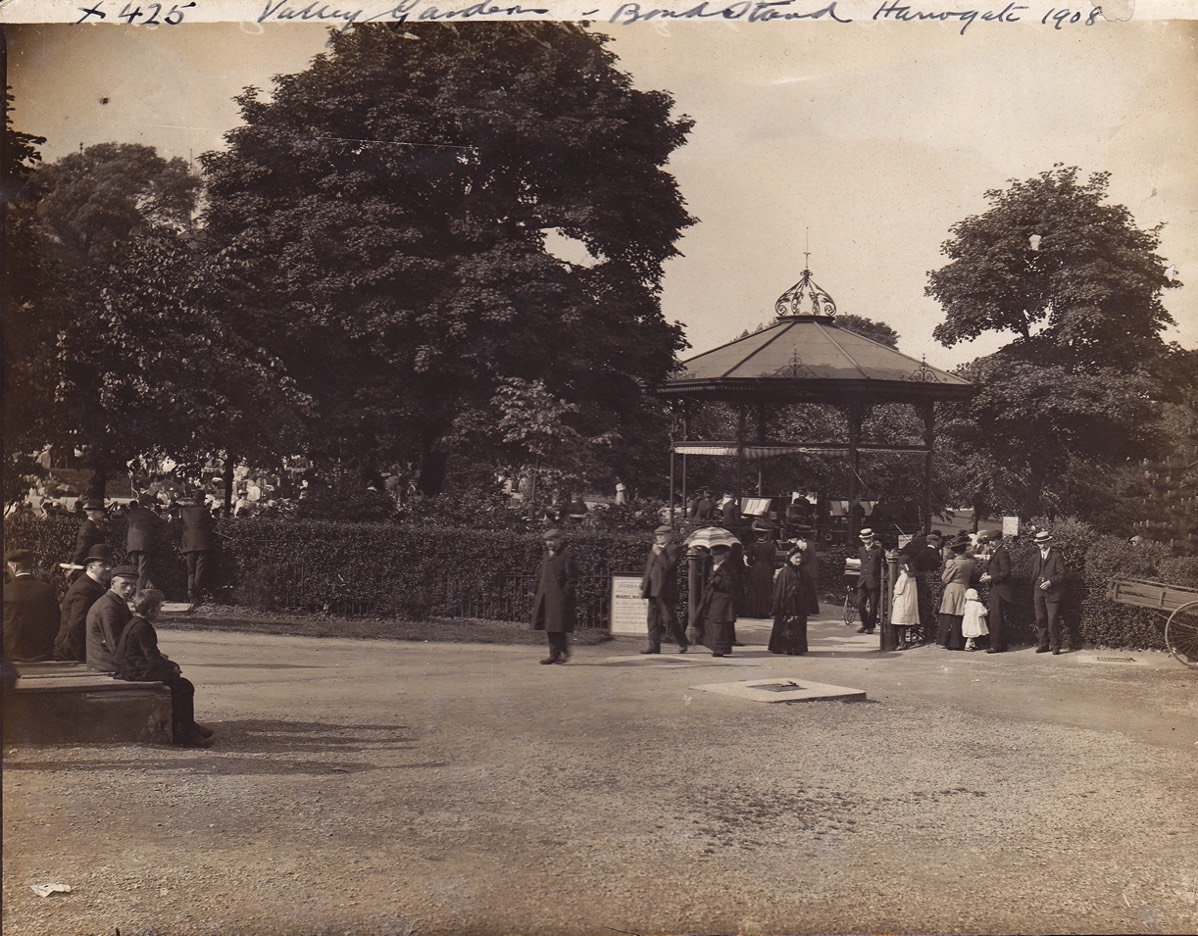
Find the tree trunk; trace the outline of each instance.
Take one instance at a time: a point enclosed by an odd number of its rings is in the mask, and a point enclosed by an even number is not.
[[[95,452],[91,457],[91,475],[89,479],[86,497],[105,501],[107,481],[109,474],[108,460],[105,453]]]
[[[423,454],[419,470],[417,485],[419,491],[423,494],[433,496],[440,494],[443,488],[448,468],[448,455],[443,452],[426,449]]]
[[[227,517],[232,515],[233,494],[234,482],[234,459],[231,453],[226,453],[223,467],[222,476],[224,491],[224,504],[223,515]]]

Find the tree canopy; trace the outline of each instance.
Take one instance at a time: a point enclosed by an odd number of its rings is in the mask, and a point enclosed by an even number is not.
[[[106,476],[137,456],[168,452],[180,461],[200,459],[226,443],[231,430],[250,416],[269,412],[276,431],[286,428],[278,413],[301,402],[270,357],[225,327],[227,317],[212,299],[210,284],[221,276],[216,263],[197,245],[191,222],[201,184],[182,159],[164,159],[148,146],[105,142],[34,170],[29,204],[22,208],[21,223],[38,276],[21,278],[11,293],[5,322],[7,383],[5,425],[10,457],[52,445],[83,449],[93,471],[92,494],[102,493]],[[260,421],[253,436],[265,439]]]
[[[1032,516],[1054,511],[1089,519],[1114,517],[1118,485],[1101,481],[1140,459],[1162,456],[1170,442],[1159,423],[1165,400],[1178,397],[1195,378],[1186,365],[1191,353],[1163,340],[1163,331],[1173,322],[1161,301],[1162,290],[1180,285],[1167,261],[1157,254],[1160,227],[1142,231],[1125,207],[1105,203],[1109,173],[1095,173],[1083,184],[1076,167],[1060,167],[986,195],[991,209],[955,224],[942,249],[951,262],[929,274],[927,293],[941,302],[946,316],[933,333],[947,347],[990,331],[1012,333],[1012,342],[959,370],[979,388],[974,400],[945,406],[943,426],[957,494],[984,512],[999,510]]]
[[[1111,366],[1125,373],[1146,355],[1155,357],[1162,347],[1161,332],[1174,322],[1161,301],[1161,290],[1181,286],[1165,260],[1157,255],[1160,227],[1139,229],[1127,207],[1105,203],[1110,173],[1095,173],[1084,183],[1078,180],[1079,168],[1058,166],[1035,177],[986,192],[989,210],[956,223],[941,250],[951,262],[930,274],[926,293],[941,303],[946,319],[935,328],[934,337],[947,347],[991,331],[1016,335],[1011,349],[1027,359],[1060,365],[1072,371]]]
[[[511,414],[535,397],[554,413],[554,433],[569,446],[619,447],[621,422],[644,406],[644,391],[666,377],[683,342],[680,329],[661,316],[658,298],[662,267],[690,218],[665,162],[686,137],[691,121],[671,118],[668,94],[635,90],[599,37],[574,24],[489,24],[487,30],[432,24],[360,26],[332,37],[331,48],[302,73],[281,77],[268,101],[251,87],[239,99],[245,124],[227,134],[229,149],[204,155],[210,199],[205,231],[236,280],[250,282],[238,326],[252,343],[271,348],[314,403],[311,457],[362,462],[365,468],[417,455],[420,485],[427,494],[438,491],[454,442],[471,429],[472,453],[511,457],[523,442],[510,426]],[[550,232],[581,241],[596,262],[583,266],[561,261],[545,248]],[[545,435],[528,436],[521,456],[533,461]]]

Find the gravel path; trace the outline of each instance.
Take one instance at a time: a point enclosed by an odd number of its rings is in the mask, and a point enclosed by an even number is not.
[[[218,730],[218,744],[208,752],[134,745],[4,748],[4,931],[6,936],[90,934],[336,934],[866,933],[1192,933],[1198,931],[1198,879],[1193,818],[1198,800],[1198,674],[1158,654],[1135,654],[1135,664],[1099,663],[1095,654],[962,654],[927,648],[890,655],[830,622],[813,626],[813,656],[783,659],[764,653],[762,627],[740,627],[749,645],[725,662],[697,653],[641,658],[631,637],[579,649],[568,666],[538,667],[539,649],[162,631],[163,646],[197,685],[197,716]],[[782,676],[863,688],[869,701],[766,705],[693,690],[695,684]],[[38,897],[31,884],[70,883],[72,893]]]

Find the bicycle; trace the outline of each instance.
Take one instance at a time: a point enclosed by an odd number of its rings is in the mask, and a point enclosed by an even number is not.
[[[846,558],[845,563],[844,577],[846,590],[843,613],[843,619],[846,626],[851,625],[856,622],[857,608],[857,591],[860,572],[860,559]]]

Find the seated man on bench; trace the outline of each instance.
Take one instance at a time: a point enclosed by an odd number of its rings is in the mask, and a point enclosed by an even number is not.
[[[123,680],[163,682],[170,688],[172,699],[172,735],[174,744],[189,747],[211,747],[213,730],[194,722],[194,685],[181,675],[180,666],[161,653],[153,623],[160,613],[164,598],[162,593],[151,588],[137,593],[131,604],[133,616],[123,631],[116,648],[115,657],[116,677]]]
[[[109,588],[93,603],[86,616],[86,662],[89,669],[109,673],[115,672],[115,650],[126,626],[132,617],[128,602],[136,590],[138,571],[136,567],[125,565],[112,570]]]
[[[3,585],[3,654],[6,662],[36,662],[50,659],[60,624],[58,601],[52,586],[35,578],[33,572],[36,556],[31,550],[20,549],[7,552],[5,559],[11,579]]]

